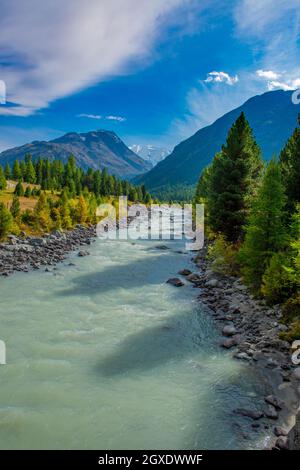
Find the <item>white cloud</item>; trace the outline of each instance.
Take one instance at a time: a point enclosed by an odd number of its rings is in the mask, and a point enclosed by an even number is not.
[[[106,116],[105,119],[108,120],[122,122],[126,121],[126,118],[121,116],[108,115],[110,116]]]
[[[231,76],[227,73],[222,71],[218,72],[216,71],[212,71],[207,74],[207,78],[203,81],[206,83],[214,82],[217,83],[225,83],[229,85],[233,85],[237,83],[239,79],[237,75],[233,76]]]
[[[257,70],[256,73],[258,77],[269,80],[277,80],[280,76],[281,75],[271,70],[266,71],[264,70]]]
[[[80,113],[82,114],[78,114],[77,117],[91,119],[99,120],[103,118],[102,117],[101,115],[96,115],[92,114]]]
[[[266,81],[268,90],[271,91],[277,89],[281,89],[286,91],[291,90],[297,89],[300,85],[300,79],[289,76],[288,72],[283,72],[279,73],[272,71],[257,70],[256,75],[261,79]]]
[[[0,108],[0,114],[24,116],[31,114],[37,110],[48,106],[51,101],[69,95],[114,75],[127,72],[134,61],[140,61],[150,57],[151,47],[164,29],[169,14],[173,13],[175,8],[186,4],[187,0],[114,0],[107,1],[91,0],[53,0],[44,3],[39,0],[16,1],[1,0],[0,33],[0,78],[6,82],[7,90],[7,100],[17,105]]]

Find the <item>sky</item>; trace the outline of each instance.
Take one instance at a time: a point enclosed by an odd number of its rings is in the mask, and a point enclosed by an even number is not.
[[[252,96],[277,89],[300,89],[300,0],[164,0],[37,0],[0,0],[0,150],[36,140],[49,140],[70,131],[85,132],[97,129],[114,130],[128,144],[150,144],[170,148],[232,109],[240,105]]]

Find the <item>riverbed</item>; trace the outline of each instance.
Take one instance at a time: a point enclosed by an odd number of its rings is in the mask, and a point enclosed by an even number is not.
[[[189,283],[179,288],[166,284],[166,280],[185,268],[194,269],[190,253],[185,251],[182,241],[154,242],[106,241],[97,239],[89,249],[91,255],[79,258],[75,252],[64,262],[47,272],[43,269],[25,274],[21,272],[0,280],[0,338],[6,342],[8,364],[0,366],[0,449],[239,449],[264,447],[265,431],[251,431],[251,421],[233,414],[235,408],[254,408],[260,405],[266,392],[257,374],[246,364],[232,359],[231,355],[219,348],[220,337],[211,317],[197,299],[198,292]]]

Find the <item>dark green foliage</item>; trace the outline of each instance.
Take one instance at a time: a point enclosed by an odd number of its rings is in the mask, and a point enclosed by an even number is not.
[[[261,286],[262,278],[273,256],[287,247],[287,232],[284,223],[284,210],[286,199],[282,182],[280,168],[274,158],[268,165],[264,175],[261,187],[259,189],[256,200],[253,203],[246,229],[245,241],[240,251],[240,258],[242,265],[242,271],[246,282],[254,288],[254,290],[259,291]]]
[[[2,240],[9,234],[11,229],[12,229],[13,223],[13,218],[10,212],[3,203],[0,203],[0,240]]]
[[[294,210],[296,204],[300,202],[300,127],[297,127],[288,141],[286,145],[282,151],[280,155],[280,165],[282,173],[283,180],[285,187],[288,200],[287,201],[287,206],[290,211]],[[299,125],[300,123],[300,117],[299,119]]]
[[[0,190],[4,190],[6,188],[7,182],[6,184],[6,179],[5,174],[1,165],[0,166]]]
[[[24,189],[21,181],[19,181],[16,186],[15,189],[14,193],[15,195],[20,197],[24,196]]]
[[[12,204],[10,208],[10,211],[14,219],[16,219],[20,214],[20,204],[18,196],[15,195],[13,198]]]
[[[214,160],[210,169],[209,183],[207,188],[208,196],[208,208],[209,224],[214,232],[223,234],[228,242],[235,242],[243,238],[243,230],[251,204],[251,200],[255,192],[260,174],[263,165],[260,150],[254,139],[251,128],[243,113],[242,113],[230,130],[227,139],[226,145],[224,145],[221,152],[215,156]]]
[[[30,198],[32,194],[32,192],[29,185],[28,187],[27,185],[24,195],[26,198]]]

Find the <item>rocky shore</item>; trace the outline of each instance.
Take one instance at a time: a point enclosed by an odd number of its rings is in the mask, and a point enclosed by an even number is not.
[[[271,448],[283,450],[300,448],[300,416],[298,411],[300,403],[300,367],[293,364],[291,345],[279,338],[279,333],[286,330],[286,326],[280,323],[281,315],[280,306],[268,307],[264,301],[255,299],[238,278],[217,274],[211,270],[206,257],[207,249],[203,248],[194,260],[198,269],[195,273],[185,269],[178,273],[182,278],[171,278],[168,282],[177,287],[181,287],[185,280],[191,283],[200,290],[199,301],[206,306],[208,311],[219,326],[222,337],[220,347],[232,351],[233,358],[244,362],[258,370],[264,383],[270,392],[265,398],[265,406],[261,406],[256,409],[234,409],[233,413],[243,416],[249,424],[249,428],[256,429],[263,428],[271,430],[269,442]]]
[[[39,269],[44,266],[54,265],[64,260],[68,253],[77,249],[82,246],[90,245],[92,240],[96,235],[95,227],[91,226],[87,227],[82,225],[78,225],[70,231],[56,231],[43,237],[31,237],[24,234],[18,237],[12,235],[8,237],[8,242],[0,244],[0,275],[4,276],[8,276],[17,271],[22,272],[27,272],[33,269]],[[85,250],[80,250],[78,256],[84,256],[89,253]]]

